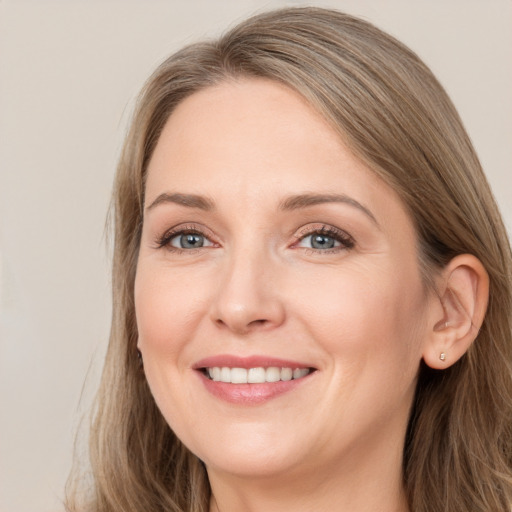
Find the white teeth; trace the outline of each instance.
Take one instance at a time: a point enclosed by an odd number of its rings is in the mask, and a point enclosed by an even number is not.
[[[290,368],[282,368],[280,372],[280,380],[285,381],[287,381],[292,380],[293,376],[293,370]]]
[[[216,367],[207,368],[207,373],[211,380],[220,382],[237,384],[274,382],[283,381],[287,381],[304,377],[310,373],[310,369],[306,368],[299,368],[293,369],[289,367],[267,367],[269,368],[257,367],[248,369],[242,368]]]
[[[250,383],[264,383],[265,381],[266,372],[264,368],[260,367],[256,368],[250,368],[248,371],[248,377],[247,382]]]
[[[303,377],[309,374],[310,370],[306,368],[302,368],[300,369],[298,368],[293,371],[293,377],[294,379],[298,379]]]
[[[232,368],[231,371],[231,382],[234,383],[247,383],[248,381],[248,373],[247,369],[243,368]]]
[[[266,369],[266,381],[269,382],[276,382],[280,380],[280,369],[277,367],[270,367]]]
[[[222,367],[220,373],[220,381],[225,382],[231,382],[231,369],[228,367]]]

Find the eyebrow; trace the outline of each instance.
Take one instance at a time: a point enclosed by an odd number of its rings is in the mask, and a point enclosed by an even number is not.
[[[210,211],[214,209],[214,202],[203,196],[193,194],[173,193],[162,193],[146,208],[146,212],[161,204],[171,203],[187,207],[200,209],[206,211]]]
[[[356,208],[362,212],[374,222],[378,227],[379,225],[373,213],[366,207],[353,198],[343,194],[323,194],[307,193],[305,194],[293,195],[281,202],[279,209],[283,211],[291,211],[328,203],[342,203]],[[171,203],[191,208],[196,208],[205,211],[211,211],[215,209],[214,202],[204,196],[194,194],[174,193],[162,193],[146,208],[146,212],[161,204]]]
[[[344,194],[321,194],[308,193],[304,194],[296,195],[287,198],[280,204],[280,209],[285,211],[301,209],[321,204],[332,203],[342,203],[356,208],[362,212],[374,222],[378,227],[379,225],[376,218],[370,210],[356,200]]]

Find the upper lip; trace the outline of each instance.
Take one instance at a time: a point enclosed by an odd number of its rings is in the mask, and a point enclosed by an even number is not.
[[[194,364],[192,369],[197,369],[218,367],[241,368],[247,368],[245,369],[262,367],[264,368],[271,367],[290,368],[294,369],[299,368],[313,368],[310,364],[306,364],[302,362],[278,358],[262,355],[255,355],[243,357],[234,355],[223,354],[204,358]]]

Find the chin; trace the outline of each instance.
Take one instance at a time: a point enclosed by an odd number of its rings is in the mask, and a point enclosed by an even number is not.
[[[290,438],[284,439],[276,435],[268,436],[248,430],[243,429],[239,436],[231,434],[224,437],[228,442],[216,439],[210,442],[201,449],[195,450],[191,445],[191,450],[204,462],[208,470],[225,473],[240,477],[263,478],[273,477],[291,471],[293,467],[300,465],[305,458],[305,454],[293,447]]]
[[[234,477],[256,479],[263,479],[276,478],[284,474],[289,474],[293,467],[297,467],[298,463],[294,457],[286,456],[279,456],[274,453],[256,454],[254,453],[247,455],[239,453],[232,457],[226,456],[219,460],[214,456],[205,462],[208,472],[214,471],[214,472],[232,475]]]

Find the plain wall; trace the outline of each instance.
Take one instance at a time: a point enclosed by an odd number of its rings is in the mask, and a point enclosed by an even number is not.
[[[215,34],[249,14],[269,8],[306,2],[230,0],[148,1],[0,0],[0,512],[47,512],[60,510],[64,483],[70,467],[74,433],[96,387],[108,336],[110,310],[109,259],[104,238],[104,227],[114,169],[135,96],[147,76],[164,57],[186,43]],[[508,0],[344,0],[307,3],[335,7],[368,19],[408,44],[427,62],[452,96],[480,156],[505,217],[510,233],[512,225],[512,2]]]

